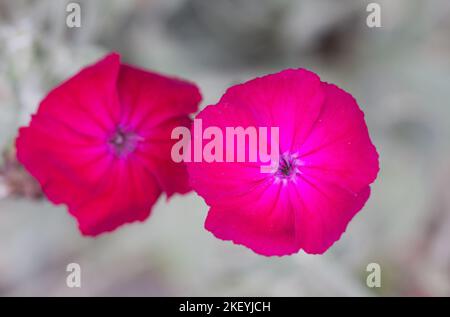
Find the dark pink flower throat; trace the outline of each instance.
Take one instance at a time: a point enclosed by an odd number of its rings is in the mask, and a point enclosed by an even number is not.
[[[297,155],[295,154],[285,153],[280,156],[280,158],[278,168],[278,169],[275,173],[275,177],[276,177],[281,180],[288,180],[292,179],[296,177],[296,175],[300,173],[299,166],[300,166],[300,162]]]
[[[126,156],[134,152],[137,147],[139,142],[143,140],[143,138],[137,134],[132,131],[128,131],[121,127],[119,125],[109,138],[109,144],[114,154],[121,157]]]

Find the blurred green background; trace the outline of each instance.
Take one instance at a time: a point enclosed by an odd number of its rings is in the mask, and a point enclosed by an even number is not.
[[[0,0],[0,151],[4,154],[0,160],[0,296],[53,296],[120,295],[171,296],[307,296],[450,295],[450,0],[398,0],[394,1],[336,0],[163,0],[140,1],[106,0],[74,1],[81,5],[81,28],[66,27],[66,1],[56,0],[27,1],[19,0]],[[56,207],[40,197],[39,188],[15,161],[13,143],[18,127],[27,123],[39,102],[53,86],[110,51],[120,52],[126,62],[195,81],[201,88],[204,98],[201,107],[216,103],[227,87],[260,75],[291,67],[304,67],[318,73],[324,81],[333,82],[353,94],[365,112],[372,139],[380,154],[381,170],[367,205],[354,219],[341,239],[324,256],[313,256],[302,253],[284,258],[258,256],[246,248],[217,240],[202,227],[208,206],[194,193],[175,197],[167,204],[162,196],[148,221],[125,226],[113,233],[94,239],[80,237],[74,220],[62,206]],[[82,272],[82,288],[66,287],[66,265],[72,262],[80,263]],[[372,262],[380,263],[382,272],[381,288],[366,287],[366,265]],[[368,28],[366,7],[371,1],[381,4],[381,28]]]

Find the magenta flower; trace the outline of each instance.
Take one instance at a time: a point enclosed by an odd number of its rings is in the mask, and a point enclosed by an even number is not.
[[[125,223],[147,219],[153,205],[163,191],[169,197],[175,193],[185,193],[189,191],[187,173],[184,165],[174,163],[169,156],[173,141],[169,136],[175,126],[190,126],[189,114],[196,111],[201,97],[197,88],[193,84],[142,70],[120,63],[120,55],[112,53],[93,65],[86,68],[50,92],[40,105],[29,126],[20,129],[16,142],[18,159],[38,181],[49,200],[56,204],[66,204],[71,214],[77,218],[81,233],[94,236],[106,231],[110,231]]]
[[[352,96],[334,85],[322,82],[318,76],[306,70],[286,70],[279,73],[262,77],[230,88],[215,106],[207,106],[195,119],[202,119],[203,129],[218,127],[226,134],[225,127],[279,127],[279,158],[278,167],[270,173],[261,173],[261,162],[187,162],[192,186],[210,207],[205,225],[216,237],[249,247],[257,253],[268,256],[293,254],[301,249],[308,253],[323,253],[342,235],[351,219],[365,204],[370,194],[370,185],[375,179],[379,169],[377,152],[370,140],[363,113]]]

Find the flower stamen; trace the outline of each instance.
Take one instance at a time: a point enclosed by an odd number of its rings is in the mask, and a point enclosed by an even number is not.
[[[142,137],[131,131],[127,131],[120,127],[116,127],[118,128],[114,131],[109,139],[109,144],[111,148],[115,155],[122,157],[134,152],[139,142],[142,141]]]
[[[280,157],[278,168],[274,175],[278,181],[283,181],[284,184],[289,180],[295,180],[296,177],[300,172],[298,167],[301,165],[297,155],[288,153],[283,153]]]

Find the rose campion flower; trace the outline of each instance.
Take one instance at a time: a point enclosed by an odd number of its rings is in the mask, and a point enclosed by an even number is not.
[[[225,127],[279,127],[279,160],[277,168],[269,173],[260,173],[261,161],[251,162],[187,162],[192,186],[210,207],[205,224],[206,229],[212,232],[216,237],[249,247],[255,252],[267,256],[292,254],[302,249],[307,253],[322,254],[340,237],[355,214],[364,206],[370,195],[370,185],[375,179],[379,169],[377,152],[370,140],[363,113],[352,96],[334,85],[322,82],[316,74],[303,69],[289,70],[255,79],[230,88],[216,105],[207,107],[197,115],[196,119],[202,119],[203,128],[219,127],[225,136]]]
[[[199,91],[193,84],[146,71],[121,63],[119,54],[112,53],[93,65],[85,68],[49,93],[41,103],[29,126],[20,129],[16,143],[18,159],[38,181],[49,200],[56,204],[66,204],[70,213],[77,219],[82,234],[93,236],[112,230],[125,223],[144,220],[149,216],[152,206],[163,192],[169,197],[175,193],[185,193],[190,190],[185,165],[173,163],[170,157],[170,150],[173,142],[169,136],[175,126],[191,126],[190,114],[196,111],[201,98]]]

